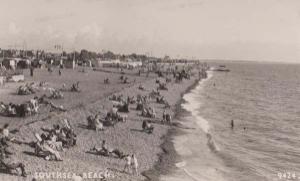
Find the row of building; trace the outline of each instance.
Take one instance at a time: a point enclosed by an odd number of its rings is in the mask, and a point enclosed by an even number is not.
[[[69,68],[73,69],[77,66],[99,67],[105,67],[126,68],[133,68],[137,67],[142,66],[142,62],[138,61],[129,60],[121,61],[119,59],[115,60],[103,60],[99,59],[86,61],[87,62],[83,62],[76,60],[72,60],[68,59],[65,57],[58,58],[60,59],[43,60],[24,58],[0,58],[0,67],[4,67],[7,69],[24,69],[28,68],[32,66],[36,68],[44,68],[50,65],[53,66],[59,66],[61,65],[65,68]]]

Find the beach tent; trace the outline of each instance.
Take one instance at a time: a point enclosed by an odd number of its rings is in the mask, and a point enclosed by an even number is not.
[[[2,63],[3,66],[7,69],[13,69],[13,71],[16,67],[17,62],[16,61],[15,59],[5,58]]]
[[[27,59],[20,59],[16,61],[16,64],[17,68],[24,69],[29,68],[29,67],[31,63],[31,61]]]

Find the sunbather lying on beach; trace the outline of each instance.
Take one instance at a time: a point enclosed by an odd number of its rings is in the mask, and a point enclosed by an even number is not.
[[[99,114],[94,115],[96,116],[92,116],[92,115],[87,118],[88,124],[88,128],[93,129],[97,131],[102,130],[104,130],[103,124],[102,122]]]
[[[27,84],[19,86],[17,90],[17,94],[20,95],[25,95],[34,94],[35,92],[34,87],[33,89],[33,84],[35,83],[29,83],[31,84]]]
[[[153,125],[152,125],[146,120],[144,120],[142,124],[142,128],[144,132],[145,130],[145,132],[151,134],[149,133],[153,133],[154,128]]]
[[[105,78],[107,79],[104,79],[104,84],[109,84],[110,82],[109,78]]]
[[[54,124],[52,129],[41,128],[43,129],[41,130],[48,132],[49,134],[46,139],[48,140],[52,140],[56,142],[58,142],[58,144],[56,143],[54,143],[58,145],[58,150],[64,150],[61,148],[68,148],[76,145],[76,135],[74,131],[71,127],[69,121],[66,119],[64,119],[65,126],[64,126],[61,128],[58,124]],[[59,143],[62,143],[62,147],[60,146],[61,144]]]
[[[123,152],[118,149],[114,149],[107,147],[106,141],[104,140],[103,140],[101,148],[97,148],[95,145],[92,149],[89,150],[96,153],[97,154],[104,156],[113,156],[121,159],[126,155]]]
[[[54,99],[62,99],[64,97],[61,91],[56,89],[49,89],[50,91],[50,96],[47,98]]]
[[[62,161],[62,159],[59,153],[56,149],[56,145],[53,145],[51,142],[47,141],[47,136],[43,134],[40,137],[36,132],[35,136],[37,139],[38,140],[35,145],[35,154],[39,156],[45,156],[43,157],[47,160],[53,160]]]
[[[17,140],[15,140],[15,136],[14,138],[10,133],[9,126],[9,124],[4,124],[3,128],[2,129],[2,137],[6,139],[8,140],[6,141],[12,141],[12,142]]]
[[[138,88],[138,89],[143,90],[145,90],[145,87],[140,84]]]
[[[8,146],[3,139],[1,139],[0,146],[0,167],[8,171],[9,172],[13,171],[11,170],[16,170],[16,172],[18,168],[20,169],[22,173],[20,174],[24,177],[28,176],[25,170],[25,165],[23,163],[16,161],[12,158],[13,153],[7,151],[7,149],[6,149]]]
[[[59,105],[56,105],[53,103],[49,101],[48,100],[48,105],[49,103],[51,110],[50,108],[50,112],[57,111],[66,112],[67,110],[62,106],[64,105],[57,106]]]
[[[77,81],[77,82],[72,84],[69,90],[66,88],[66,84],[64,82],[63,87],[61,90],[64,91],[79,92],[80,92],[79,85],[79,81]]]

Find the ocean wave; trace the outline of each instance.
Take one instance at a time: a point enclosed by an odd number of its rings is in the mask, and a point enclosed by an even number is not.
[[[201,80],[195,89],[194,89],[189,93],[184,95],[183,98],[186,101],[182,106],[185,110],[191,113],[191,114],[195,119],[196,124],[207,134],[207,144],[211,151],[215,152],[220,151],[219,147],[217,145],[214,140],[212,135],[210,132],[210,127],[209,122],[200,115],[199,110],[201,108],[202,104],[199,100],[199,91],[201,91],[202,90],[204,85],[207,81],[213,77],[213,73],[212,71],[208,71],[208,77],[205,79]]]
[[[205,133],[209,133],[210,126],[207,120],[203,118],[199,115],[199,111],[198,111],[201,106],[201,102],[197,99],[199,95],[199,91],[203,88],[204,83],[206,82],[213,77],[213,73],[212,71],[208,71],[208,75],[206,79],[201,80],[196,88],[194,89],[189,93],[184,95],[183,98],[186,102],[181,106],[187,111],[190,112],[192,116],[194,116],[197,120],[197,124]]]
[[[180,162],[176,163],[177,171],[165,177],[162,177],[162,180],[169,181],[177,181],[181,180],[192,181],[225,181],[222,174],[223,172],[224,166],[220,160],[215,153],[220,151],[219,147],[218,147],[213,138],[212,134],[210,130],[211,128],[209,123],[205,118],[201,117],[199,109],[203,106],[201,102],[201,98],[202,90],[206,82],[213,77],[213,72],[208,72],[208,78],[200,81],[197,86],[188,93],[183,96],[185,102],[181,105],[184,110],[190,114],[186,115],[182,115],[182,117],[179,116],[182,124],[190,125],[195,129],[184,129],[185,134],[178,136],[174,138],[174,145],[177,152],[181,157],[182,160]]]

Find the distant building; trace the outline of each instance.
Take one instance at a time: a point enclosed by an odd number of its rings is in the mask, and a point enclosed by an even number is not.
[[[4,59],[2,58],[0,58],[0,69],[3,65],[2,63]]]
[[[103,60],[100,59],[93,61],[93,63],[92,63],[94,67],[103,67],[120,68],[128,68],[126,69],[134,68],[142,66],[142,62],[140,61],[135,61],[131,59],[127,59],[123,61],[118,60],[120,59],[112,60]]]
[[[31,60],[22,58],[5,58],[2,60],[2,64],[6,69],[10,69],[15,70],[17,68],[21,69],[25,69],[29,67],[31,63]]]
[[[120,60],[104,60],[98,59],[94,61],[93,62],[93,66],[96,67],[113,67],[117,66],[120,62]]]
[[[129,58],[128,58],[124,61],[120,62],[120,67],[129,69],[132,68],[141,67],[143,63],[141,61],[133,60]]]
[[[64,58],[63,64],[65,68],[75,69],[74,68],[76,67],[76,63],[75,60],[65,59]]]

